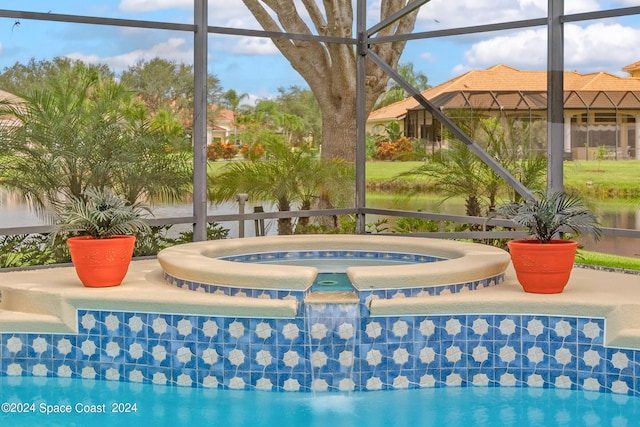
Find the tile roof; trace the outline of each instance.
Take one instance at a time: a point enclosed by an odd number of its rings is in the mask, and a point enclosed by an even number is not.
[[[521,99],[522,109],[528,101],[540,108],[546,108],[547,71],[522,70],[505,65],[499,64],[484,70],[473,70],[446,82],[428,89],[421,93],[428,99],[454,103],[449,107],[454,107],[462,102],[461,98],[455,101],[456,94],[463,94],[484,93],[485,98],[489,98],[492,92],[509,93],[529,93],[527,102]],[[640,96],[640,78],[634,77],[621,77],[608,73],[603,72],[584,74],[573,71],[564,71],[564,83],[565,93],[573,93],[577,92],[587,98],[595,98],[587,93],[599,93],[600,98],[604,98],[608,95],[612,98],[619,98],[624,100],[624,93],[635,92]],[[414,98],[408,98],[372,112],[368,120],[378,120],[403,117],[407,110],[420,106]],[[611,106],[611,100],[604,103]],[[518,103],[514,98],[511,102]],[[640,62],[635,64],[640,68]],[[601,93],[607,92],[606,96]],[[621,94],[615,95],[616,91]]]

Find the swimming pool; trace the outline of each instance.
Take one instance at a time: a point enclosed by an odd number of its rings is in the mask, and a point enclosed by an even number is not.
[[[14,412],[0,411],[0,424],[15,427],[39,425],[132,425],[175,426],[218,425],[242,427],[357,426],[405,427],[409,425],[447,427],[473,426],[478,427],[532,426],[546,427],[603,426],[634,426],[640,416],[640,398],[602,393],[553,389],[468,387],[340,394],[321,394],[277,393],[171,387],[108,381],[42,378],[14,378],[0,377],[0,402],[18,405],[33,404],[33,412]],[[70,414],[48,413],[45,412],[69,408]],[[102,408],[104,404],[105,413],[89,413],[90,408]]]
[[[232,397],[246,392],[257,401],[267,394],[277,395],[279,399],[312,398],[311,385],[308,334],[314,327],[297,313],[298,301],[191,292],[166,284],[156,260],[142,260],[133,262],[127,280],[119,287],[102,293],[79,286],[72,267],[2,274],[0,310],[0,375],[10,381],[32,378],[35,382],[51,378],[95,384],[102,380],[107,387],[170,388],[176,402],[189,402],[194,388],[211,397],[228,391]],[[607,392],[611,403],[638,396],[640,351],[635,316],[640,295],[636,276],[576,269],[567,292],[552,297],[524,294],[509,270],[504,283],[477,291],[437,296],[372,299],[356,333],[355,360],[356,390],[365,390],[373,396],[409,393],[415,391],[424,397],[443,392],[448,397],[457,389],[476,389],[479,394],[530,388],[526,393],[545,393],[552,388],[558,397],[574,391],[583,396],[597,396],[590,391]],[[326,399],[314,400],[316,406],[344,395],[334,385]],[[402,419],[404,412],[401,400],[396,417]],[[536,408],[507,410],[531,412],[534,417]],[[117,390],[102,396],[121,396]],[[17,313],[19,308],[32,310],[28,313]],[[568,418],[562,411],[558,418]]]

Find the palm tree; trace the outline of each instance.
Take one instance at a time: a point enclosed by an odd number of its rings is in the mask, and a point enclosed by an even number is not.
[[[238,94],[235,90],[229,89],[222,95],[221,102],[223,106],[229,109],[233,112],[234,136],[234,143],[237,138],[237,121],[236,119],[238,111],[240,105],[243,100],[250,96],[246,93]]]
[[[450,139],[449,150],[440,150],[432,154],[426,163],[398,176],[420,176],[429,178],[434,190],[442,195],[445,199],[461,196],[465,198],[466,215],[471,216],[486,216],[495,209],[498,197],[507,195],[510,187],[490,168],[468,149],[466,145],[456,139]],[[546,163],[545,157],[535,152],[522,150],[518,140],[525,137],[524,133],[531,131],[529,126],[520,122],[508,121],[506,127],[496,118],[482,116],[471,110],[462,110],[454,113],[456,124],[485,148],[487,152],[500,161],[505,168],[528,188],[536,189],[542,187]]]
[[[399,64],[397,70],[400,75],[417,90],[421,92],[429,88],[427,76],[420,72],[415,72],[412,63],[408,63],[406,64]],[[373,109],[378,109],[396,102],[404,100],[407,96],[406,91],[394,81],[390,80],[387,86],[387,90],[383,93],[380,96]]]
[[[310,209],[332,179],[340,179],[351,171],[350,167],[341,162],[327,160],[323,161],[315,157],[311,151],[304,147],[292,147],[281,141],[276,140],[267,144],[265,158],[247,161],[229,162],[221,173],[210,180],[210,198],[216,201],[234,200],[237,193],[247,193],[253,200],[274,201],[279,211],[290,211],[295,203],[299,203],[302,210]],[[293,223],[291,218],[278,218],[278,235],[293,234]],[[308,218],[301,218],[300,225],[308,224]]]
[[[146,110],[123,85],[103,76],[98,69],[77,63],[72,68],[60,70],[56,78],[51,78],[44,87],[22,96],[20,102],[0,104],[0,116],[4,117],[0,131],[0,155],[10,156],[11,162],[3,162],[0,172],[4,185],[17,190],[41,212],[45,212],[52,204],[68,198],[80,198],[88,188],[110,187],[133,203],[139,199],[157,196],[181,197],[190,186],[190,160],[167,152],[167,139],[160,129],[153,130]]]

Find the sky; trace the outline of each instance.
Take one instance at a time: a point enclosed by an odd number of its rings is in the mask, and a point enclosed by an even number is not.
[[[191,33],[58,23],[0,18],[0,70],[19,62],[26,63],[32,58],[39,60],[62,56],[94,63],[104,63],[117,73],[137,63],[159,57],[171,61],[191,63],[193,52]],[[429,85],[437,85],[472,69],[484,69],[500,63],[529,70],[546,70],[546,28],[533,27],[517,30],[409,41],[399,62],[413,64],[415,70],[427,75]],[[278,88],[307,85],[268,39],[213,35],[209,39],[209,72],[218,77],[223,88],[249,94],[251,99],[272,97],[278,95]],[[626,77],[622,67],[640,60],[640,16],[565,24],[565,69],[586,73],[603,71]],[[186,23],[192,24],[193,0],[31,0],[27,2],[0,0],[0,9]],[[548,0],[432,0],[421,8],[414,31],[419,32],[545,17]],[[236,28],[261,29],[241,0],[209,0],[209,25]],[[565,0],[565,14],[576,13],[640,5],[640,0]],[[369,25],[376,24],[381,0],[368,0],[367,20]]]

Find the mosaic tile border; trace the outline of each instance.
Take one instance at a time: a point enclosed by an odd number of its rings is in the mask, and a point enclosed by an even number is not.
[[[227,256],[216,258],[220,260],[235,262],[254,263],[276,262],[279,260],[287,260],[330,259],[353,260],[366,260],[397,261],[409,263],[426,263],[446,260],[446,258],[428,255],[405,252],[371,251],[345,250],[305,250],[301,251],[269,251]]]
[[[408,297],[436,296],[477,290],[502,283],[505,278],[505,273],[491,277],[463,283],[418,287],[377,289],[373,290],[353,290],[365,309],[372,299],[388,299]],[[312,290],[310,288],[304,291],[273,289],[262,289],[233,287],[225,285],[200,283],[176,278],[164,271],[163,276],[165,281],[171,285],[192,291],[232,296],[239,296],[255,298],[276,299],[295,299],[301,305]]]
[[[343,389],[368,390],[455,386],[495,386],[561,388],[640,395],[640,350],[604,346],[605,319],[567,316],[489,314],[385,317],[361,317],[353,328],[336,321],[332,327],[318,317],[312,326],[303,316],[292,319],[235,318],[177,314],[86,310],[78,310],[79,334],[17,333],[0,333],[0,375],[88,378],[186,386],[297,391],[308,391],[313,387],[330,391]],[[352,380],[344,380],[345,368],[353,370]],[[312,371],[317,382],[312,383]]]
[[[329,259],[344,260],[369,260],[373,259],[389,261],[399,261],[409,263],[427,263],[447,260],[445,258],[428,255],[404,252],[337,250],[304,250],[302,251],[274,251],[250,253],[221,257],[216,259],[233,262],[256,263],[275,263],[279,260],[292,260],[315,259],[325,260]],[[368,304],[371,299],[386,299],[416,296],[433,296],[460,292],[471,291],[498,284],[504,281],[504,273],[495,276],[464,283],[456,283],[433,286],[403,288],[401,283],[397,288],[354,291],[359,297],[363,305]],[[278,299],[295,299],[301,304],[309,294],[310,290],[267,289],[234,287],[222,284],[201,283],[180,279],[163,271],[164,280],[170,284],[176,287],[193,291],[232,296],[242,296],[255,298]]]

